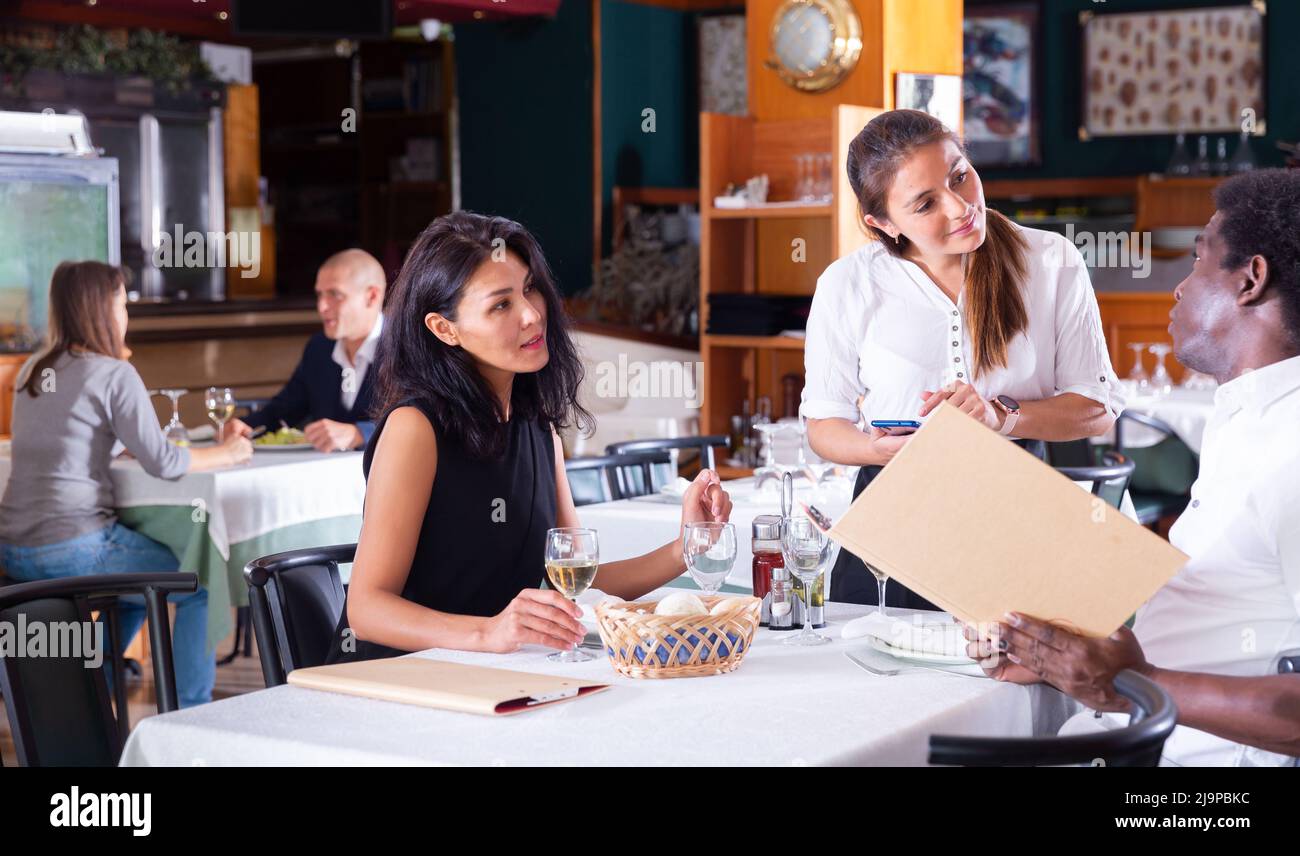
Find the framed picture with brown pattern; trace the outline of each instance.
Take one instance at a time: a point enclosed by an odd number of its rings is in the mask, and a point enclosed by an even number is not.
[[[1084,60],[1083,121],[1080,128],[1080,137],[1251,131],[1262,135],[1265,126],[1264,29],[1266,7],[1262,0],[1247,4],[1154,12],[1080,13]]]

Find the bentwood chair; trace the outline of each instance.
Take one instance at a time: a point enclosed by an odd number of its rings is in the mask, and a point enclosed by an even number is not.
[[[251,615],[266,687],[285,684],[288,673],[296,669],[324,664],[335,642],[335,633],[344,610],[345,592],[338,570],[339,564],[351,563],[355,558],[356,543],[281,552],[253,560],[245,566],[244,575],[248,586]]]
[[[564,462],[575,505],[579,506],[646,495],[658,490],[653,470],[657,466],[671,466],[672,458],[668,451],[650,451],[646,452],[632,452],[600,456],[571,458]]]
[[[606,454],[619,454],[633,452],[688,450],[698,450],[702,467],[706,467],[712,469],[716,467],[714,448],[720,446],[726,447],[730,441],[726,435],[694,435],[672,438],[631,440],[608,444],[606,448]]]
[[[1091,734],[1033,738],[988,738],[941,735],[931,735],[929,742],[929,760],[930,764],[973,766],[1060,766],[1065,765],[1154,766],[1158,764],[1165,742],[1176,725],[1177,709],[1171,696],[1156,683],[1132,670],[1123,670],[1114,679],[1115,690],[1134,705],[1129,724],[1122,728]]]
[[[166,601],[168,594],[194,592],[199,584],[195,573],[154,573],[89,575],[7,585],[0,589],[0,622],[12,627],[45,625],[48,645],[60,640],[59,650],[46,650],[42,656],[0,655],[0,678],[19,764],[26,766],[112,766],[117,763],[128,732],[123,674],[120,665],[114,676],[119,711],[115,717],[104,672],[104,663],[113,662],[115,656],[102,650],[102,638],[85,639],[86,632],[96,633],[90,614],[123,596],[142,595],[146,605],[157,707],[162,714],[178,708],[170,627]],[[115,653],[120,648],[114,611],[109,612],[108,650]],[[87,667],[88,645],[101,648],[99,666]]]
[[[1056,471],[1075,481],[1090,481],[1092,494],[1102,499],[1116,509],[1121,508],[1123,499],[1133,475],[1135,467],[1134,462],[1121,453],[1108,451],[1102,454],[1103,463],[1099,465],[1074,467],[1056,467]]]

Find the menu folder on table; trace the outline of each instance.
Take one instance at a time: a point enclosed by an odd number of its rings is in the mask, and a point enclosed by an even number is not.
[[[1008,610],[1020,612],[1087,636],[1105,636],[1115,631],[1183,566],[1188,556],[1019,447],[948,404],[942,404],[829,530],[832,539],[861,559],[965,622],[1000,621]]]
[[[507,715],[540,708],[607,689],[609,685],[556,676],[513,671],[416,657],[400,657],[297,669],[289,674],[288,683],[300,687],[481,715]]]

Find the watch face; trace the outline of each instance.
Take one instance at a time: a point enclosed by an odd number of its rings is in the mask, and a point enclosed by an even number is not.
[[[996,400],[1004,406],[1008,411],[1013,412],[1018,411],[1020,407],[1019,403],[1014,399],[1006,395],[997,395]]]

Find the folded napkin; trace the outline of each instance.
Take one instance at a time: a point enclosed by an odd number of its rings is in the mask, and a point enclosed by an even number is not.
[[[679,476],[662,486],[659,491],[662,494],[679,498],[683,497],[692,482],[684,477]]]
[[[845,639],[865,637],[875,637],[898,649],[920,653],[958,657],[966,657],[966,643],[961,624],[950,621],[938,621],[918,615],[907,617],[882,616],[877,611],[844,624],[841,635]]]
[[[590,625],[593,629],[598,625],[594,607],[603,602],[622,602],[620,599],[593,588],[585,592],[576,599],[576,603],[582,608],[582,614],[579,620],[585,625]]]

